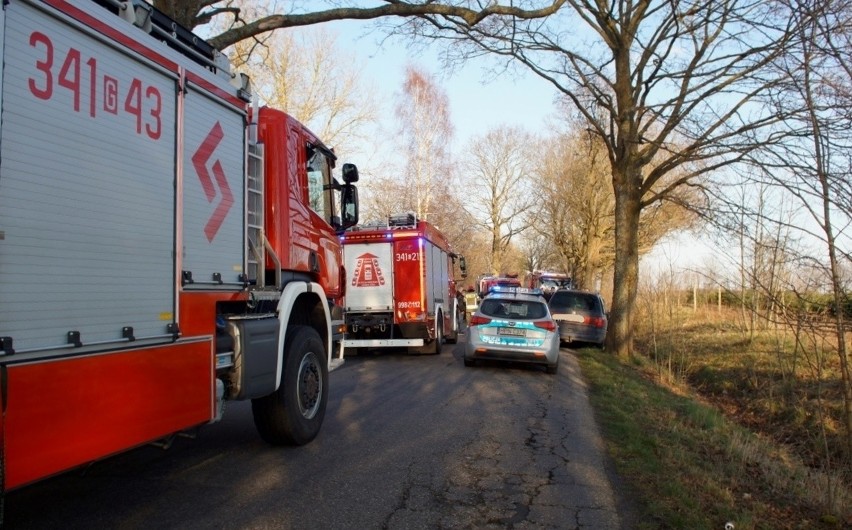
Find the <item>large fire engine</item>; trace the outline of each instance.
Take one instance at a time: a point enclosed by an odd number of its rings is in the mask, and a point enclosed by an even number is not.
[[[0,143],[0,426],[3,492],[91,461],[219,419],[228,400],[250,400],[259,436],[273,444],[306,444],[318,434],[326,410],[329,364],[342,361],[333,320],[342,324],[343,268],[338,233],[357,222],[357,168],[344,164],[342,185],[331,174],[336,156],[304,126],[279,110],[252,107],[249,78],[234,74],[224,56],[141,0],[10,0],[0,12],[0,50],[3,58]]]
[[[464,274],[464,259],[451,251],[448,241],[439,230],[429,223],[418,219],[412,214],[389,216],[386,224],[360,226],[349,230],[342,237],[347,275],[347,288],[345,300],[346,336],[344,342],[345,348],[372,349],[390,347],[408,347],[419,353],[440,354],[443,342],[455,343],[462,324],[464,308],[457,297],[454,265],[457,259],[463,278]]]

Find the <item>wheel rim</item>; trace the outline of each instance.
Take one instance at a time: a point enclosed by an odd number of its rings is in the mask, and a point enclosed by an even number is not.
[[[304,355],[299,366],[298,377],[298,390],[297,394],[299,405],[299,409],[303,417],[307,419],[313,418],[319,409],[323,392],[323,386],[320,365],[318,359],[314,353],[309,353]]]

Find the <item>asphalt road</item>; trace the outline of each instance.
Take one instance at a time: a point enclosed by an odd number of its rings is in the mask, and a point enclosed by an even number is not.
[[[230,403],[222,422],[200,428],[194,438],[176,437],[167,450],[152,446],[143,447],[10,493],[6,500],[6,528],[39,529],[107,528],[266,529],[549,528],[615,529],[630,528],[630,505],[618,493],[617,481],[608,470],[576,361],[567,349],[562,351],[558,375],[547,375],[542,368],[492,364],[464,368],[461,343],[454,348],[448,344],[440,356],[414,356],[398,353],[353,357],[330,375],[330,399],[322,432],[311,444],[298,448],[274,448],[261,441],[254,431],[249,403]]]

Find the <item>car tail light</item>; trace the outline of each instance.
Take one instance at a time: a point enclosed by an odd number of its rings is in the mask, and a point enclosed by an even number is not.
[[[487,324],[491,322],[491,319],[489,318],[477,315],[473,315],[470,320],[469,325],[472,326]]]
[[[534,324],[536,327],[544,329],[553,332],[556,330],[556,323],[552,320],[542,320],[540,321],[535,321]]]
[[[600,317],[590,317],[586,316],[584,320],[584,323],[592,326],[598,328],[603,328],[605,324],[604,318]]]

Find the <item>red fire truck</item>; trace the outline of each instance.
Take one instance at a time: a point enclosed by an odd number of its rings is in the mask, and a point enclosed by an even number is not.
[[[412,214],[389,216],[386,224],[360,226],[349,230],[342,237],[347,275],[347,288],[345,300],[346,336],[344,342],[345,348],[370,349],[389,347],[411,347],[414,352],[437,354],[441,352],[443,342],[455,343],[460,330],[464,309],[458,299],[455,278],[455,264],[457,259],[463,278],[465,273],[464,258],[453,253],[445,237],[430,223],[419,220]]]
[[[343,268],[338,233],[357,222],[357,168],[344,163],[342,185],[331,175],[336,156],[304,126],[279,110],[252,108],[249,78],[234,74],[224,56],[142,0],[12,0],[0,12],[0,52],[3,58],[0,143],[0,466],[5,491],[148,442],[165,439],[185,429],[219,420],[227,400],[250,400],[259,436],[273,444],[305,444],[319,434],[328,397],[328,370],[342,335],[332,323],[342,324]]]
[[[493,275],[486,275],[479,278],[477,285],[477,293],[480,299],[480,300],[486,296],[492,288],[497,286],[504,287],[521,287],[521,282],[516,275],[497,276]]]

